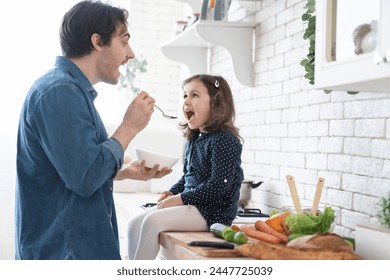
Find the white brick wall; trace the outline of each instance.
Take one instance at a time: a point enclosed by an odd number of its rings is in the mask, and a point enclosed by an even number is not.
[[[176,62],[171,61],[163,55],[158,47],[160,44],[164,43],[172,38],[172,32],[175,20],[185,20],[187,16],[191,16],[191,11],[188,5],[184,4],[179,1],[173,0],[169,1],[155,0],[141,1],[143,0],[133,0],[128,1],[129,15],[129,29],[131,36],[130,43],[136,55],[144,57],[148,61],[147,72],[140,75],[140,87],[150,92],[156,100],[159,105],[166,110],[168,114],[178,115],[178,105],[180,90],[180,84],[182,77],[180,77],[180,65]]]
[[[307,51],[308,43],[302,37],[305,27],[301,19],[305,0],[262,0],[259,9],[252,15],[245,17],[246,13],[241,13],[242,17],[235,20],[256,20],[259,24],[256,29],[254,70],[255,74],[255,84],[251,93],[246,88],[234,90],[238,116],[237,122],[244,140],[243,165],[245,176],[257,180],[264,180],[268,183],[254,190],[251,206],[261,208],[264,212],[292,203],[285,177],[287,173],[294,176],[301,199],[310,204],[313,198],[318,176],[326,178],[321,203],[331,205],[337,212],[337,221],[336,232],[352,237],[357,223],[376,223],[376,203],[380,197],[390,192],[390,102],[389,95],[363,92],[353,96],[339,90],[329,94],[312,88],[304,77],[304,69],[298,64]],[[227,66],[211,64],[211,73],[219,73]],[[234,76],[231,84],[236,82]]]

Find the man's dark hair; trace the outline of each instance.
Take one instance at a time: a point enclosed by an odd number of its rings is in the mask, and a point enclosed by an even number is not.
[[[112,36],[115,32],[117,27],[121,25],[127,26],[128,11],[124,9],[116,7],[97,1],[83,1],[78,3],[74,6],[64,15],[60,29],[60,42],[63,55],[69,58],[77,58],[82,57],[92,52],[94,48],[91,41],[91,36],[95,33],[101,36],[100,44],[103,46],[110,44]]]

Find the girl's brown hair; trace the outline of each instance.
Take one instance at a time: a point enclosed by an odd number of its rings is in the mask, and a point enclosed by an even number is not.
[[[207,89],[210,99],[211,114],[209,120],[205,123],[204,129],[207,133],[211,133],[223,130],[230,131],[237,137],[242,140],[239,134],[239,129],[234,125],[235,115],[235,109],[233,97],[230,87],[226,80],[223,77],[203,74],[198,74],[184,80],[182,84],[182,88],[191,81],[198,80],[202,82]],[[181,122],[179,125],[183,131],[184,137],[190,140],[193,138],[194,134],[198,132],[198,129],[194,130],[190,129],[187,122]]]

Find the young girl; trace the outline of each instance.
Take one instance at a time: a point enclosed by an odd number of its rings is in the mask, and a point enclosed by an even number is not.
[[[155,259],[159,251],[159,233],[163,231],[208,231],[211,225],[218,222],[230,226],[236,216],[240,188],[243,177],[241,162],[242,145],[238,130],[234,125],[235,111],[233,97],[229,86],[225,79],[219,76],[203,75],[194,75],[183,82],[183,110],[185,121],[180,125],[187,140],[182,178],[167,191],[163,191],[156,206],[146,210],[131,220],[128,225],[128,259]]]

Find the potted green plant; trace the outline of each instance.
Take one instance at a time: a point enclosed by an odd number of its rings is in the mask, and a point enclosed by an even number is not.
[[[380,225],[357,225],[355,242],[356,248],[356,253],[362,257],[366,259],[390,259],[390,192],[387,196],[380,198],[380,199],[377,205],[377,217]]]
[[[387,197],[382,197],[379,202],[378,204],[379,208],[377,214],[378,219],[382,226],[383,226],[390,229],[390,192]]]
[[[315,49],[315,28],[316,24],[315,7],[315,0],[307,0],[306,4],[304,7],[306,10],[302,17],[302,22],[307,23],[303,38],[304,40],[309,40],[309,48],[306,57],[302,59],[300,64],[305,68],[306,74],[303,76],[308,79],[310,84],[314,85]]]
[[[137,75],[146,72],[147,70],[146,65],[147,67],[147,62],[144,58],[140,57],[142,58],[134,58],[130,60],[122,70],[120,73],[119,81],[118,85],[119,89],[128,88],[134,93],[136,93],[140,91],[139,87],[136,86],[135,82]]]
[[[302,21],[306,24],[306,27],[303,36],[303,40],[309,40],[309,47],[307,55],[301,60],[300,65],[304,67],[306,73],[304,77],[309,80],[310,85],[315,85],[315,47],[316,25],[316,18],[315,13],[316,9],[315,8],[316,0],[307,0],[306,4],[304,7],[305,11],[301,17]],[[347,91],[348,94],[357,94],[357,91]],[[325,93],[330,93],[334,90],[324,90]]]

